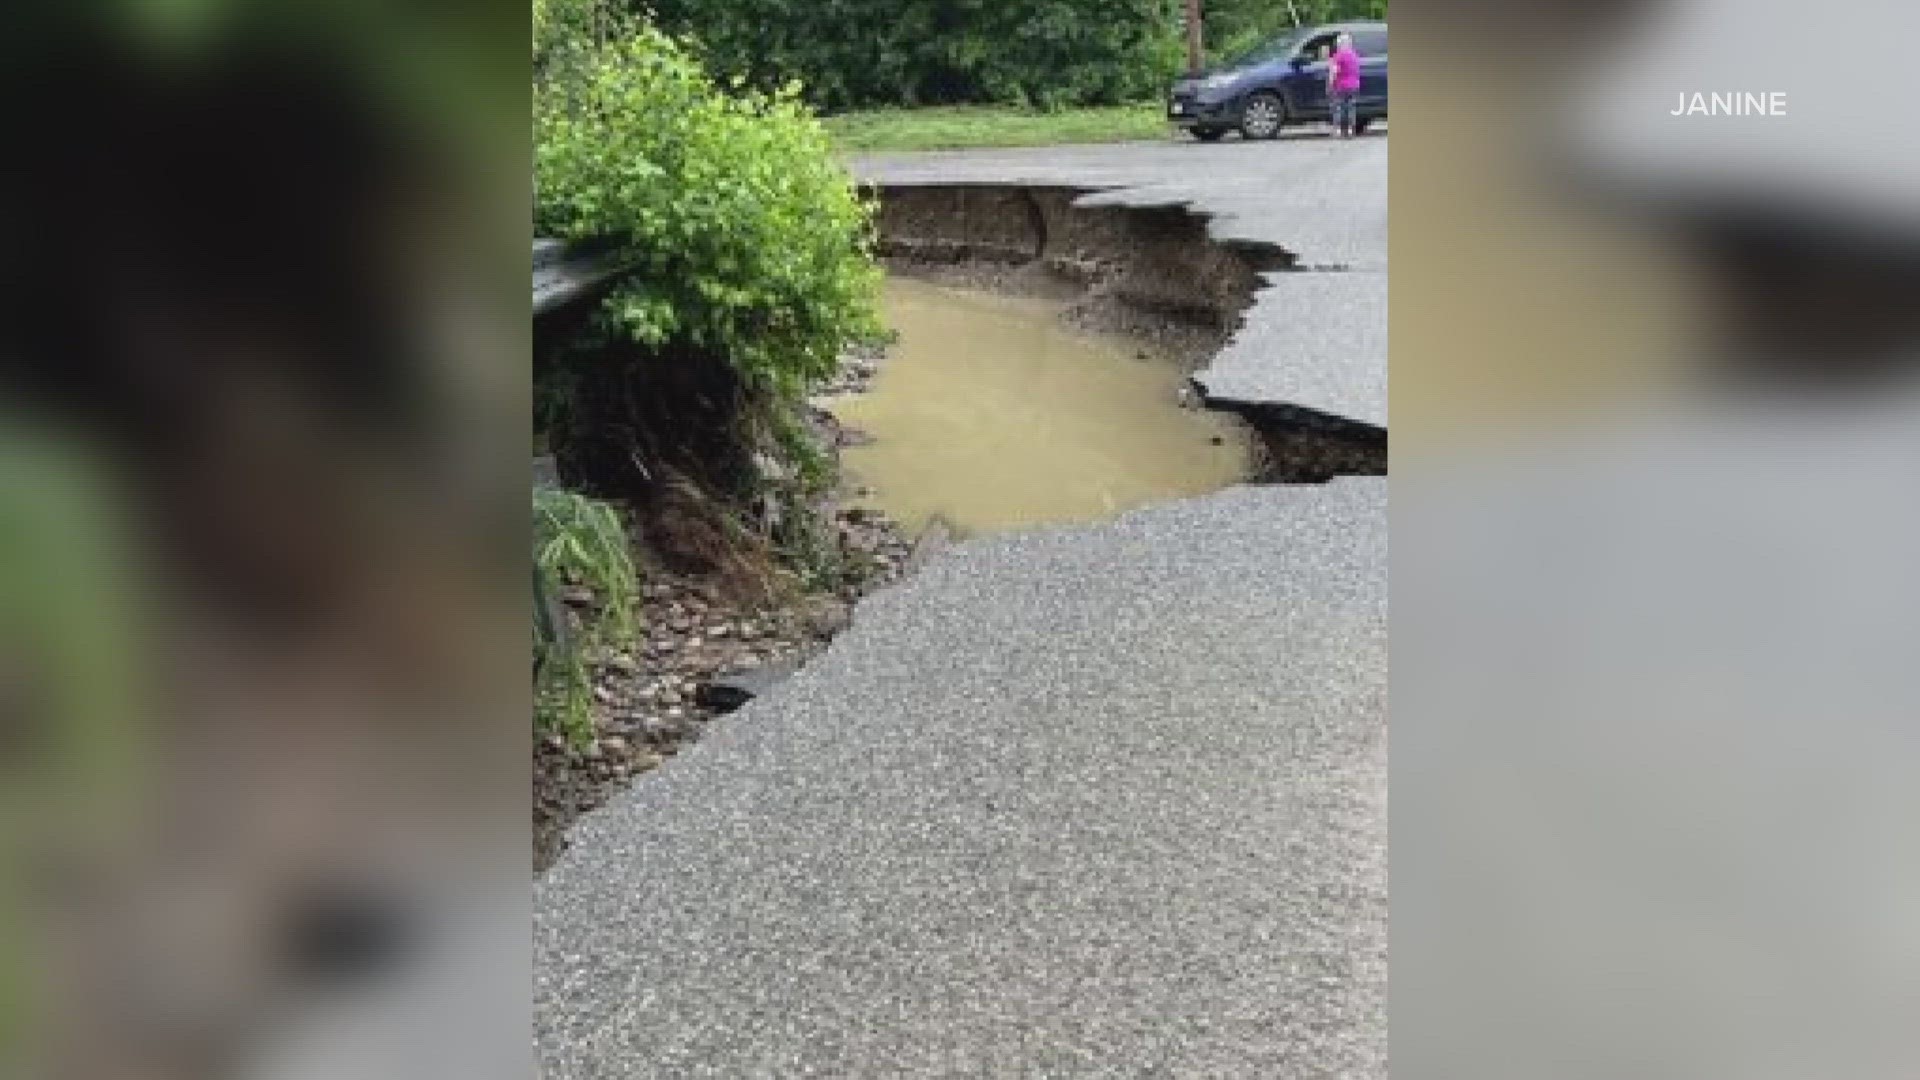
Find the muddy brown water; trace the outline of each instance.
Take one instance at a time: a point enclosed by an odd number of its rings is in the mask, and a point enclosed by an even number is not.
[[[1075,331],[1061,322],[1062,303],[985,294],[896,277],[888,280],[883,301],[886,319],[900,337],[866,393],[837,399],[830,407],[840,420],[869,434],[872,443],[843,450],[843,464],[854,480],[873,490],[868,502],[915,531],[936,514],[962,532],[994,531],[1038,524],[1100,519],[1149,503],[1218,490],[1247,475],[1248,448],[1240,429],[1227,417],[1178,406],[1183,374],[1171,363],[1143,357],[1124,340]]]

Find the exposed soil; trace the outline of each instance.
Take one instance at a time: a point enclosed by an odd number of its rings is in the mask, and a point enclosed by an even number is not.
[[[633,649],[601,658],[594,668],[594,740],[583,748],[571,747],[557,735],[538,740],[533,749],[535,871],[546,869],[564,848],[564,832],[573,821],[695,741],[722,711],[701,701],[700,685],[720,675],[773,665],[801,664],[849,624],[852,603],[865,593],[896,580],[908,563],[912,548],[893,523],[860,507],[844,507],[833,511],[837,541],[861,574],[837,593],[750,597],[711,575],[675,574],[658,567],[649,568],[640,611],[644,636]],[[595,602],[590,594],[575,589],[565,597],[569,608],[583,609]]]
[[[1236,413],[1253,431],[1260,445],[1260,464],[1251,481],[1266,483],[1324,483],[1338,476],[1387,476],[1389,447],[1386,430],[1310,410],[1280,404],[1214,404],[1210,407]]]
[[[899,528],[866,508],[840,504],[843,492],[820,492],[772,431],[779,415],[791,415],[831,454],[847,436],[824,410],[786,405],[743,383],[723,356],[691,351],[636,356],[635,347],[596,331],[589,303],[545,315],[536,328],[536,385],[565,386],[565,404],[542,429],[552,456],[549,480],[611,500],[625,510],[647,583],[637,616],[647,636],[629,653],[601,657],[594,669],[593,738],[581,747],[557,738],[538,740],[533,749],[535,869],[547,867],[563,848],[565,830],[573,821],[698,737],[716,711],[695,700],[699,684],[720,674],[801,660],[838,630],[853,599],[895,578],[910,548]],[[807,592],[781,553],[805,550],[811,573],[839,583],[830,596]],[[596,601],[577,591],[565,599],[575,614]],[[861,361],[849,360],[847,377],[858,377]]]
[[[880,252],[893,269],[940,281],[1071,301],[1069,319],[1090,329],[1129,334],[1193,370],[1224,345],[1261,283],[1260,272],[1292,267],[1294,255],[1274,245],[1220,242],[1208,235],[1207,216],[1180,205],[1138,207],[1074,205],[1089,189],[1027,185],[945,184],[885,186],[873,189],[879,208]]]

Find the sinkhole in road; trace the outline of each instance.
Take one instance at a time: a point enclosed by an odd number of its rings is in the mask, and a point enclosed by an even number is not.
[[[1042,524],[1102,519],[1148,503],[1216,491],[1248,476],[1251,452],[1243,424],[1223,414],[1181,407],[1179,400],[1186,378],[1181,367],[1118,336],[1078,330],[1061,319],[1065,303],[963,289],[895,275],[887,282],[882,308],[897,339],[866,392],[834,399],[830,406],[837,419],[871,439],[843,450],[843,465],[870,503],[916,532],[936,516],[960,532],[987,532]]]

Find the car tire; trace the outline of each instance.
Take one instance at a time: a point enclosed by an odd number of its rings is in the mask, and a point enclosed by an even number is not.
[[[1357,136],[1365,134],[1373,118],[1362,117],[1355,120],[1354,129],[1354,134]]]
[[[1249,96],[1242,110],[1240,129],[1244,138],[1250,140],[1275,138],[1288,121],[1286,103],[1276,94],[1262,90]]]
[[[1191,135],[1198,141],[1210,143],[1219,141],[1226,133],[1226,129],[1212,128],[1192,128]]]

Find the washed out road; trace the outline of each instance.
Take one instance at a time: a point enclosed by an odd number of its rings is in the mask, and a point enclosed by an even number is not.
[[[1346,142],[1291,132],[1282,140],[1201,145],[1181,142],[876,155],[859,159],[855,169],[864,179],[881,183],[1028,183],[1100,188],[1084,201],[1151,205],[1182,202],[1211,215],[1212,236],[1275,243],[1296,256],[1297,270],[1269,272],[1240,333],[1197,379],[1210,398],[1225,402],[1276,402],[1294,405],[1382,428],[1387,427],[1387,137],[1378,134]]]
[[[1372,477],[1314,486],[1249,486],[1148,508],[1105,523],[989,536],[951,547],[912,578],[861,603],[852,627],[791,681],[714,726],[707,738],[576,827],[571,848],[535,886],[536,1040],[545,1079],[617,1077],[1087,1076],[1305,1078],[1387,1076],[1386,480]],[[1054,182],[1103,189],[1091,198],[1186,203],[1214,214],[1215,233],[1282,244],[1308,269],[1274,274],[1233,343],[1200,379],[1211,395],[1284,403],[1385,426],[1385,137],[1340,144],[1316,138],[1212,146],[1157,144],[886,156],[858,161],[860,174],[888,182]]]

